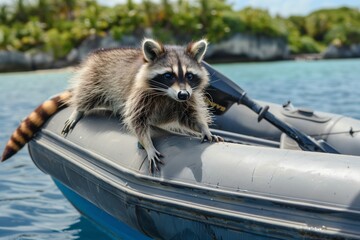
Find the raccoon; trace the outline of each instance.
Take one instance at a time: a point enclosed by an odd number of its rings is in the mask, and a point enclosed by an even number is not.
[[[212,135],[207,125],[212,121],[205,100],[204,91],[209,81],[207,72],[201,64],[208,44],[205,39],[190,43],[186,47],[178,46],[168,46],[152,39],[144,39],[141,49],[126,48],[99,50],[89,55],[87,59],[82,63],[77,73],[70,83],[71,95],[67,103],[76,109],[65,123],[62,134],[66,136],[75,126],[78,121],[89,111],[96,108],[106,108],[121,116],[124,123],[128,130],[137,136],[139,142],[146,151],[149,162],[149,171],[159,170],[159,164],[164,164],[160,157],[164,156],[155,148],[151,139],[152,127],[169,128],[199,133],[202,140],[217,141],[224,141],[221,137]]]

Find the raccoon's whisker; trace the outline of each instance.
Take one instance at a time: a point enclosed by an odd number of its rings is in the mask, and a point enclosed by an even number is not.
[[[215,72],[212,72],[211,75],[208,75],[211,77],[215,75]]]
[[[159,94],[166,93],[166,90],[164,89],[152,87],[147,87],[145,88],[144,89],[142,94],[141,92],[141,96],[144,96],[145,97],[149,95]]]
[[[145,89],[151,90],[155,90],[157,92],[166,92],[166,90],[161,88],[149,87]]]
[[[211,83],[215,83],[219,81],[221,81],[221,79],[219,77],[218,79],[212,80]]]
[[[195,91],[199,88],[197,87],[193,87],[192,90]]]
[[[150,91],[148,92],[150,93],[166,93],[167,91],[167,90],[159,88],[154,88],[150,87],[145,89]]]
[[[164,96],[166,95],[166,91],[157,89],[155,88],[151,89],[151,88],[146,89],[148,90],[152,90],[148,92],[147,96]]]
[[[156,81],[152,79],[150,79],[150,83],[151,82],[161,85],[159,86],[162,86],[166,88],[168,88],[168,86],[166,84]]]
[[[209,93],[205,92],[204,96],[205,94],[205,98],[206,97],[212,102],[213,102],[213,98],[212,97]]]

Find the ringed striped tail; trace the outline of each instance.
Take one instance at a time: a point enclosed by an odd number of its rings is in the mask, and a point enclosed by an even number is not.
[[[18,152],[26,143],[30,141],[33,137],[41,128],[48,119],[58,111],[66,106],[68,101],[71,96],[71,92],[65,91],[54,97],[46,101],[39,106],[28,116],[22,121],[18,128],[14,131],[6,145],[4,151],[2,155],[1,162],[2,162],[8,159]]]

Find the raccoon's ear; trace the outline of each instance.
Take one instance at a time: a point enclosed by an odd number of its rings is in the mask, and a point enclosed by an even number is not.
[[[144,39],[142,43],[142,49],[144,57],[147,62],[151,62],[155,60],[158,57],[165,51],[163,45],[160,43],[154,40],[150,39]]]
[[[187,47],[187,53],[189,53],[196,61],[200,63],[202,60],[204,56],[207,49],[208,43],[206,39],[202,39],[202,40],[195,42],[189,43]]]

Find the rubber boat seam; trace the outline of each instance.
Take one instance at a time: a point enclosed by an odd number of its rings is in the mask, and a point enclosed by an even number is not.
[[[221,195],[230,196],[233,198],[234,196],[242,198],[243,197],[280,203],[288,205],[307,207],[311,208],[338,212],[345,213],[356,214],[360,214],[360,211],[356,210],[352,210],[332,204],[328,203],[328,205],[324,207],[324,202],[318,203],[316,201],[308,202],[301,202],[301,203],[293,198],[291,198],[281,195],[276,195],[268,196],[260,194],[256,192],[249,193],[245,193],[237,191],[238,189],[234,188],[235,192],[231,192],[231,193],[227,190],[219,189],[212,185],[205,185],[212,187],[211,191],[215,192]],[[100,160],[107,165],[116,170],[126,174],[126,175],[135,177],[136,180],[148,183],[150,181],[154,183],[160,184],[164,187],[164,184],[177,188],[182,187],[193,189],[197,189],[202,190],[207,192],[209,191],[205,187],[194,184],[181,182],[174,180],[162,180],[157,177],[147,176],[139,172],[135,172],[128,169],[124,167],[119,164],[115,164],[104,157],[86,149],[81,149],[82,152],[94,159]],[[49,139],[53,138],[65,145],[75,148],[77,145],[68,140],[61,137],[48,130],[44,130],[42,136]],[[103,168],[100,164],[95,164],[99,161],[86,161],[87,164],[92,164],[101,169],[117,177],[114,173]],[[286,197],[286,200],[279,199],[275,199],[274,196]],[[52,143],[57,149],[58,144]],[[45,147],[45,143],[41,145]],[[71,154],[76,154],[66,151]]]
[[[268,139],[260,139],[256,137],[252,136],[248,136],[241,134],[237,133],[233,133],[228,131],[221,130],[210,128],[210,131],[215,134],[218,135],[222,136],[227,139],[228,138],[232,139],[233,137],[237,138],[241,138],[237,140],[232,142],[230,141],[231,143],[255,146],[253,145],[260,146],[274,148],[280,148],[280,144],[279,142]]]
[[[338,117],[333,123],[330,127],[331,128],[326,128],[329,130],[326,132],[331,133],[332,129],[336,126],[337,122],[338,122],[342,119],[346,117],[342,116],[340,117]],[[327,137],[323,140],[327,141],[330,135],[329,134],[325,134],[323,135],[322,136],[326,135],[325,136]]]
[[[170,198],[163,195],[151,195],[140,192],[129,188],[124,185],[117,182],[112,179],[102,172],[108,172],[104,169],[101,169],[101,172],[97,171],[90,172],[97,179],[102,179],[108,184],[116,188],[121,189],[121,191],[143,199],[146,199],[161,206],[165,204],[172,206],[180,206],[185,209],[190,205],[195,210],[205,213],[210,211],[212,214],[219,215],[226,215],[229,217],[236,219],[251,220],[249,221],[260,222],[266,224],[270,224],[290,228],[295,228],[299,230],[308,230],[312,227],[306,224],[296,221],[285,220],[278,218],[265,217],[260,215],[241,213],[233,211],[227,209],[212,207],[208,205],[197,204],[193,202],[185,201],[177,199],[174,202],[174,198]],[[89,162],[84,163],[79,156],[73,154],[74,156],[76,158],[67,158],[68,162],[63,163],[74,171],[78,173],[72,165],[85,167],[83,170],[89,173]],[[322,233],[326,233],[332,235],[337,233],[341,230],[337,228],[327,227],[321,230]],[[67,153],[58,149],[54,150],[61,155],[71,156],[72,154],[65,154]],[[36,142],[46,148],[46,144],[40,142]],[[351,236],[354,235],[351,233],[341,233]],[[86,179],[95,184],[97,183],[90,179]],[[113,194],[119,197],[121,197],[114,192],[110,193]],[[159,198],[163,202],[159,204]],[[147,204],[146,207],[152,209]],[[231,226],[226,225],[227,229]],[[96,205],[93,201],[92,203]],[[155,210],[159,211],[158,209]]]

